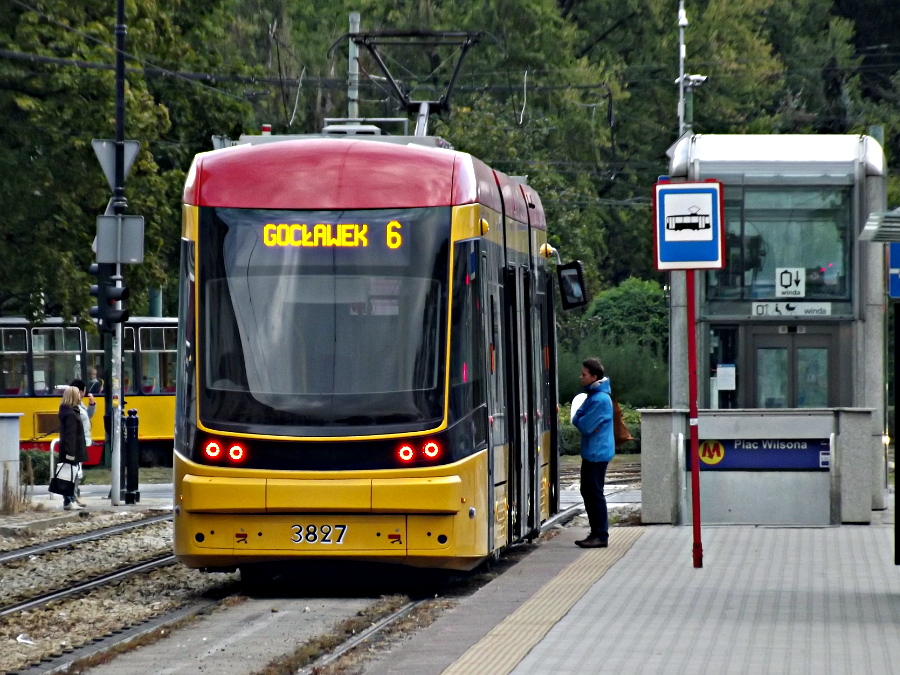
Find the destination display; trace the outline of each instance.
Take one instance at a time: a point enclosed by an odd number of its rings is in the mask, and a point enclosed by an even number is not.
[[[700,467],[701,471],[725,471],[734,470],[753,471],[776,470],[799,471],[828,471],[830,466],[830,448],[828,439],[707,439],[700,441],[699,449]],[[690,471],[690,462],[685,462],[687,471]]]
[[[436,236],[449,236],[449,209],[404,209],[321,211],[303,211],[217,208],[214,215],[226,229],[223,249],[228,265],[281,266],[286,264],[317,267],[337,265],[405,267],[424,253],[420,248],[430,249]]]
[[[300,247],[323,248],[333,247],[365,248],[369,246],[370,226],[366,223],[302,223],[282,224],[268,223],[263,226],[263,241],[266,247]],[[383,227],[384,245],[390,250],[399,249],[403,244],[402,225],[396,220],[392,220]],[[374,228],[371,234],[376,235],[379,228]]]

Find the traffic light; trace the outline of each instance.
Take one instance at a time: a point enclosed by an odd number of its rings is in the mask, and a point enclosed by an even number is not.
[[[106,312],[106,319],[110,331],[114,329],[114,324],[124,322],[128,320],[130,316],[130,311],[123,306],[120,310],[115,308],[115,304],[128,299],[130,295],[130,291],[127,287],[110,285],[106,290],[106,298],[108,305]]]
[[[97,305],[90,308],[89,315],[97,321],[98,329],[103,333],[106,329],[106,310],[109,308],[106,300],[106,290],[110,282],[111,270],[112,265],[95,263],[89,266],[88,272],[97,278],[97,283],[90,286],[89,294],[97,298]]]
[[[117,286],[113,278],[115,267],[111,264],[94,264],[90,265],[89,273],[96,276],[98,282],[90,287],[90,295],[97,298],[97,305],[91,308],[89,314],[97,321],[98,329],[102,332],[113,333],[115,324],[127,321],[130,315],[129,311],[124,308],[119,309],[115,307],[116,303],[128,299],[130,292],[126,286]]]

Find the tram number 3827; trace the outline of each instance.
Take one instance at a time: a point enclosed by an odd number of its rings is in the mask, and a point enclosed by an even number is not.
[[[292,543],[299,544],[307,543],[316,544],[342,544],[347,530],[347,526],[342,524],[330,525],[326,524],[320,525],[311,524],[306,526],[295,524],[291,526],[292,535],[291,538]]]

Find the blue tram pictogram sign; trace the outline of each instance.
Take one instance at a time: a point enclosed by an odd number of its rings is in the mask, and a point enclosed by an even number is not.
[[[724,247],[723,196],[721,183],[714,181],[687,183],[675,183],[662,181],[655,184],[653,197],[654,213],[654,247],[656,255],[656,269],[661,270],[700,269],[721,269],[724,265]]]

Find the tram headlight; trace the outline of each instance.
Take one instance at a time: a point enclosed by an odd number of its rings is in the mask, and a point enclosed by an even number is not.
[[[423,452],[427,458],[433,459],[437,457],[440,452],[440,446],[434,441],[428,441],[423,447]]]
[[[414,452],[413,448],[409,445],[402,445],[398,451],[398,455],[401,460],[405,462],[411,461],[414,457]]]
[[[217,459],[221,455],[222,449],[219,443],[215,441],[209,441],[206,445],[204,449],[205,453],[209,458],[213,459]]]
[[[229,456],[232,461],[238,462],[244,458],[245,454],[245,450],[243,446],[239,444],[235,444],[230,447],[229,452]]]

